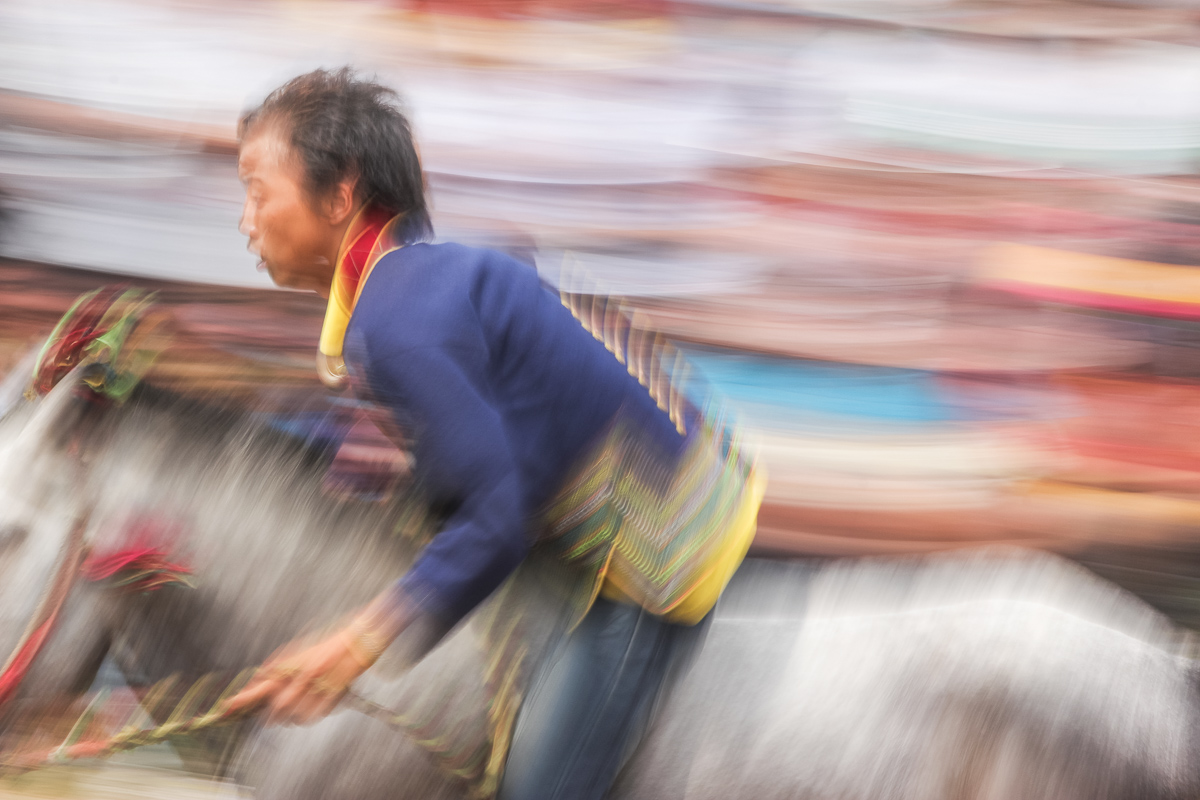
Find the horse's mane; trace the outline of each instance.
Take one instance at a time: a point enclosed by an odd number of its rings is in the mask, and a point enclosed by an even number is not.
[[[170,419],[181,438],[196,446],[223,446],[233,439],[239,440],[247,450],[259,453],[265,458],[281,460],[313,477],[327,466],[333,455],[326,443],[291,434],[269,424],[270,412],[233,406],[219,399],[185,394],[147,382],[141,382],[127,400],[103,416],[107,419],[107,427],[118,425],[130,417],[145,414]]]
[[[95,498],[97,514],[161,514],[207,519],[213,528],[208,540],[218,547],[235,546],[236,537],[221,545],[215,543],[236,531],[272,540],[285,530],[295,537],[303,530],[309,544],[297,546],[316,548],[318,540],[349,546],[347,535],[363,543],[372,538],[387,540],[403,523],[404,531],[423,531],[428,519],[420,494],[408,485],[381,502],[331,492],[325,481],[335,448],[272,424],[272,412],[233,406],[143,382],[121,403],[102,401],[89,405],[81,424],[83,449],[91,451],[88,494]]]

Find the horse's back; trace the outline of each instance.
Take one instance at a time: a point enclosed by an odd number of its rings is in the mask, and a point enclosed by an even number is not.
[[[702,645],[661,708],[657,721],[622,780],[619,796],[632,798],[785,797],[791,798],[1062,797],[1171,797],[1191,784],[1193,691],[1188,662],[1178,654],[1179,638],[1160,616],[1131,597],[1061,559],[1013,550],[938,557],[814,563],[747,563],[712,618]]]

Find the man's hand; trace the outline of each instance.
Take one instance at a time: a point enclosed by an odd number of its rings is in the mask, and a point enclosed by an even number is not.
[[[298,640],[282,648],[259,669],[248,685],[226,703],[225,709],[232,712],[265,705],[268,723],[310,724],[329,714],[343,697],[348,687],[367,667],[352,647],[352,632],[344,630],[317,642]]]
[[[225,703],[223,710],[227,712],[245,711],[262,705],[267,712],[267,723],[309,724],[329,714],[345,694],[350,684],[375,662],[395,639],[417,616],[412,606],[389,589],[359,612],[348,626],[322,639],[299,639],[282,648],[261,667],[246,687]],[[420,638],[425,650],[430,649],[445,630],[437,629],[438,637]]]

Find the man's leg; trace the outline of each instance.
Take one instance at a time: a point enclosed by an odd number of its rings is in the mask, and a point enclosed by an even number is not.
[[[639,732],[671,662],[673,644],[680,629],[636,607],[599,599],[579,626],[557,648],[540,668],[520,713],[499,794],[500,800],[600,800],[616,778],[632,734]]]

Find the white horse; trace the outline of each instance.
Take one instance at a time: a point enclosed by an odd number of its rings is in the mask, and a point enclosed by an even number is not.
[[[612,793],[613,798],[879,800],[1191,797],[1197,792],[1197,694],[1183,636],[1151,608],[1069,562],[1032,553],[987,551],[940,557],[804,563],[746,562],[678,671]],[[96,409],[76,400],[70,377],[43,399],[14,408],[0,424],[0,658],[10,653],[51,575],[67,531],[86,508],[95,549],[115,544],[137,514],[169,519],[184,531],[176,549],[195,569],[196,588],[126,596],[89,582],[75,585],[57,628],[21,689],[25,698],[82,690],[106,651],[136,681],[254,665],[315,620],[332,620],[376,594],[410,564],[415,545],[392,533],[401,502],[388,507],[336,502],[320,494],[321,465],[300,447],[252,420],[143,389],[124,405]],[[309,728],[251,729],[238,749],[232,771],[262,798],[463,798],[465,786],[444,774],[406,734],[349,708]],[[470,619],[411,669],[404,652],[420,632],[402,641],[358,683],[358,692],[388,707],[411,707],[436,690],[467,701],[477,695],[482,654]],[[530,625],[530,642],[543,643],[554,625],[554,586],[533,575],[520,588],[546,618]]]

